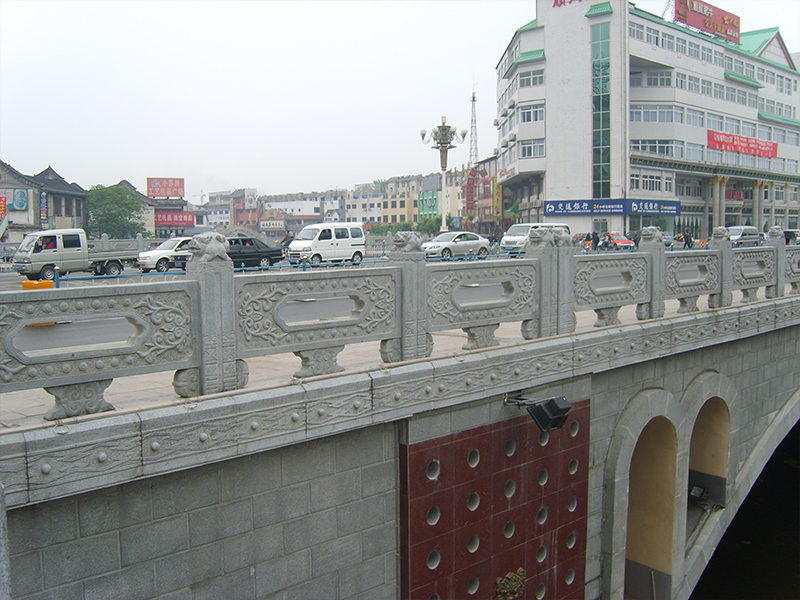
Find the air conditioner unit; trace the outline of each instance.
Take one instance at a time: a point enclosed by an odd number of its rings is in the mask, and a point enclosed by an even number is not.
[[[509,109],[512,108],[514,108],[516,103],[514,99],[511,99],[508,104]]]
[[[501,144],[501,147],[505,148],[508,147],[508,140],[503,140]]]
[[[493,124],[495,127],[499,127],[500,125],[499,121],[498,119],[494,119]]]
[[[506,117],[508,116],[508,112],[507,109],[503,109],[501,112],[501,117]]]
[[[516,141],[516,134],[511,134],[509,137],[509,142],[513,142]]]

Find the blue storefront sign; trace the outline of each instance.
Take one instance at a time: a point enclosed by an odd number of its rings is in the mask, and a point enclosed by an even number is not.
[[[607,199],[601,200],[549,201],[545,201],[544,206],[545,215],[550,216],[607,215],[611,214],[630,215],[654,215],[677,216],[681,214],[680,201],[659,201],[628,199]]]

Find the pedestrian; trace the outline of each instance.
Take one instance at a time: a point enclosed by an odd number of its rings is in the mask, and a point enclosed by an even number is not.
[[[689,248],[690,250],[693,246],[693,239],[690,233],[688,232],[684,232],[683,237],[684,244],[683,247],[684,249]]]
[[[596,250],[600,241],[598,233],[595,231],[591,234],[592,250]]]
[[[280,243],[280,246],[287,246],[291,242],[293,238],[293,234],[288,230],[287,229],[283,238]]]

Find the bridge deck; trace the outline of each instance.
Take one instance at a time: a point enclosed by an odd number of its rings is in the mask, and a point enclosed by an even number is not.
[[[194,402],[196,398],[184,399],[175,394],[172,385],[172,371],[115,379],[105,393],[105,399],[116,408],[116,412],[85,416],[79,419],[101,418],[105,415],[139,411]],[[0,435],[5,432],[19,432],[24,430],[57,426],[62,422],[45,421],[42,416],[54,403],[54,398],[43,389],[35,389],[0,394]],[[300,359],[292,354],[282,354],[247,359],[250,370],[249,384],[240,392],[252,392],[259,389],[280,387],[296,382],[292,375],[300,367]],[[349,373],[373,371],[387,365],[381,361],[378,341],[346,345],[336,361]],[[434,333],[433,354],[427,360],[479,351],[465,351],[461,349],[468,337],[460,329]],[[520,333],[520,323],[502,323],[494,334],[501,346],[527,343]],[[592,311],[576,312],[576,333],[595,331],[596,314]],[[618,315],[623,325],[637,323],[635,305],[622,307]],[[666,301],[665,318],[678,316],[679,301]],[[760,288],[757,300],[762,301],[764,292]],[[735,296],[733,306],[742,304]],[[226,397],[238,392],[225,392]],[[787,284],[786,295],[790,291]]]

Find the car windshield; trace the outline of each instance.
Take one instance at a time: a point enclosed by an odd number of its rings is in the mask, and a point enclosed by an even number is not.
[[[317,228],[305,228],[294,238],[297,240],[314,240],[319,231]]]
[[[741,227],[731,227],[728,232],[732,235],[741,235],[743,232],[743,228]]]
[[[172,250],[179,243],[180,239],[176,238],[172,238],[163,242],[157,246],[156,250]]]
[[[27,235],[20,244],[17,251],[25,253],[30,252],[34,245],[37,239],[39,239],[37,235]]]
[[[527,235],[530,226],[518,225],[513,225],[507,230],[506,235],[511,236],[522,236]]]
[[[439,243],[452,241],[456,235],[457,235],[461,232],[449,232],[447,233],[443,233],[435,237],[431,242],[437,242]]]

